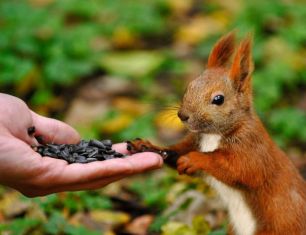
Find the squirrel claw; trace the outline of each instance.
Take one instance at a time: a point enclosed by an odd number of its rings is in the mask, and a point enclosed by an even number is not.
[[[169,153],[169,152],[151,144],[149,141],[143,140],[139,138],[134,139],[136,140],[130,141],[126,141],[127,145],[127,150],[131,153],[148,152],[154,152],[161,155],[165,160],[168,157]]]
[[[149,142],[141,139],[139,138],[134,139],[136,140],[130,141],[126,141],[127,145],[127,149],[130,153],[134,154],[132,153],[146,152],[150,151],[155,152],[156,150],[153,145]]]
[[[144,152],[148,150],[148,147],[147,146],[143,144],[143,145],[140,146],[142,152]]]
[[[159,154],[164,160],[169,157],[176,159],[177,159],[178,155],[175,151],[168,150],[152,145],[149,141],[143,140],[139,138],[134,139],[136,140],[130,141],[126,141],[127,145],[127,149],[131,154],[142,152],[153,152]]]

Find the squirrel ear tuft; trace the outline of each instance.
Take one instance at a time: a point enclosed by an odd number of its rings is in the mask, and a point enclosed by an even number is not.
[[[216,44],[214,46],[209,56],[208,61],[207,67],[209,68],[220,67],[224,66],[228,61],[232,55],[234,51],[235,45],[235,33],[236,32],[232,31],[218,40]]]
[[[250,33],[240,44],[234,58],[232,66],[230,72],[230,79],[232,79],[234,83],[234,84],[238,90],[242,90],[250,85],[250,78],[253,71],[253,65],[251,48],[252,46],[252,36]]]

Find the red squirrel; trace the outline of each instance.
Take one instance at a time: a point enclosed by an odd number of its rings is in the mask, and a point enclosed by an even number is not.
[[[230,221],[229,234],[244,235],[306,235],[306,184],[296,168],[286,155],[277,146],[272,140],[255,112],[252,102],[252,89],[251,80],[253,69],[253,64],[251,52],[252,40],[250,36],[241,41],[235,53],[235,34],[232,32],[221,38],[214,46],[209,56],[206,70],[197,78],[190,83],[185,93],[178,112],[178,116],[188,129],[188,135],[179,143],[165,148],[152,145],[149,141],[137,139],[128,143],[128,150],[132,152],[153,151],[168,157],[165,161],[175,166],[180,174],[192,175],[198,171],[205,172],[207,182],[216,190],[227,207]],[[235,55],[231,64],[229,62],[234,51]]]

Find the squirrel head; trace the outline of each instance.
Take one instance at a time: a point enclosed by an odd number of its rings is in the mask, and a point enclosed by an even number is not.
[[[223,134],[233,131],[245,120],[249,118],[252,112],[252,97],[251,76],[253,69],[253,64],[251,52],[252,38],[249,36],[242,40],[237,49],[232,63],[228,65],[233,53],[235,49],[235,34],[231,32],[220,39],[214,46],[209,56],[206,70],[197,78],[189,84],[183,98],[178,114],[179,118],[184,122],[189,130],[193,132]]]

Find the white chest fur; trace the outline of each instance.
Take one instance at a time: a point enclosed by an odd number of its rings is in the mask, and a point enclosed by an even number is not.
[[[231,223],[237,235],[254,235],[256,227],[256,222],[253,215],[244,198],[241,192],[223,183],[212,176],[205,177],[205,179],[218,193],[223,201],[228,210],[229,215]],[[212,152],[218,148],[221,139],[221,135],[211,134],[203,134],[199,145],[200,151],[205,152]]]
[[[220,140],[221,140],[221,136],[216,134],[202,134],[200,142],[200,150],[203,152],[212,152],[218,148]]]

